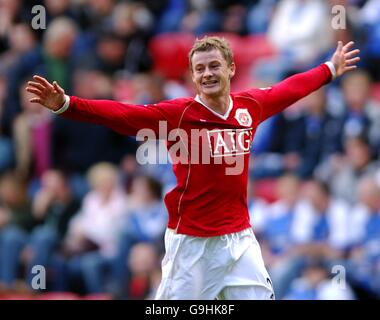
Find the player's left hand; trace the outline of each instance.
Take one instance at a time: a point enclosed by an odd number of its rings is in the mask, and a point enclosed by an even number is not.
[[[357,56],[361,50],[357,49],[351,50],[355,42],[351,41],[343,46],[343,41],[338,41],[337,48],[330,61],[334,64],[336,71],[336,77],[343,75],[345,72],[353,70],[357,68],[356,64],[361,58]]]

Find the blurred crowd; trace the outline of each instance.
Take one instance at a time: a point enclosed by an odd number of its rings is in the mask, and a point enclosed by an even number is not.
[[[258,130],[253,145],[250,170],[249,206],[253,228],[261,244],[265,262],[273,281],[277,299],[380,299],[380,2],[376,0],[178,0],[50,0],[40,1],[0,0],[0,295],[19,290],[33,293],[33,266],[42,264],[46,269],[47,285],[41,292],[71,292],[81,295],[108,293],[112,298],[131,299],[152,299],[160,279],[160,264],[163,254],[163,240],[167,219],[163,197],[176,183],[170,164],[140,165],[136,160],[137,143],[133,137],[121,136],[105,127],[66,120],[29,101],[31,95],[25,91],[26,82],[35,74],[57,81],[68,94],[90,99],[112,99],[130,103],[145,104],[195,94],[191,83],[186,54],[195,38],[207,34],[222,35],[231,42],[238,70],[232,84],[233,91],[269,86],[295,73],[304,71],[328,60],[334,51],[338,40],[347,41],[354,40],[361,53],[359,68],[303,99],[282,113],[264,122]],[[32,7],[42,4],[46,10],[46,29],[32,29]],[[344,6],[344,28],[333,28],[331,22],[335,15],[331,11],[334,5]]]

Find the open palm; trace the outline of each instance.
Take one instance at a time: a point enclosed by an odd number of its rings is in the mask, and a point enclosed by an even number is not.
[[[38,76],[33,76],[33,81],[29,81],[26,90],[31,93],[35,95],[35,97],[31,98],[30,102],[34,103],[38,103],[49,109],[55,111],[61,108],[65,101],[65,93],[63,89],[58,85],[55,80],[51,85],[45,78]]]
[[[357,56],[360,51],[359,49],[351,50],[351,49],[355,42],[352,41],[343,46],[343,42],[339,40],[337,48],[330,61],[334,64],[336,71],[336,76],[342,76],[345,72],[353,70],[357,68],[356,64],[361,58]]]

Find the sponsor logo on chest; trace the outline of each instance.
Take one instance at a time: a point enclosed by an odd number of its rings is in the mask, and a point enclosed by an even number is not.
[[[211,157],[219,157],[239,155],[246,154],[250,152],[251,145],[253,137],[253,131],[251,127],[246,129],[216,129],[207,131],[208,141],[211,153]]]

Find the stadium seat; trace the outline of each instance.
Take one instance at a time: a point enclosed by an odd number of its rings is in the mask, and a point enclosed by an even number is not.
[[[242,66],[250,66],[255,63],[257,59],[265,57],[270,57],[276,55],[276,50],[272,45],[267,38],[265,34],[258,34],[256,35],[252,35],[246,36],[241,38],[241,45],[237,47],[236,56],[237,62]]]
[[[194,42],[195,38],[193,34],[177,32],[178,33],[165,33],[157,35],[151,39],[149,46],[149,50],[153,60],[153,70],[168,79],[182,79],[188,70],[188,54]]]
[[[226,39],[230,44],[232,50],[235,52],[235,48],[237,50],[241,43],[241,36],[237,34],[233,33],[225,32],[217,32],[213,33],[209,33],[206,35],[211,36],[215,36]]]
[[[275,56],[276,51],[267,38],[265,34],[242,36],[232,33],[220,32],[215,33],[210,33],[207,35],[222,37],[229,41],[232,50],[234,54],[234,61],[236,65],[236,73],[231,85],[232,91],[236,92],[245,90],[251,86],[254,79],[252,77],[251,72],[252,66],[256,63],[259,58]]]
[[[224,33],[221,32],[209,34],[224,38],[229,41],[232,50],[234,54],[234,58],[238,71],[241,71],[248,67],[248,68],[259,58],[272,56],[276,54],[276,51],[267,38],[265,34],[261,34],[244,36],[240,36],[236,34],[230,33]]]
[[[254,190],[255,196],[263,199],[269,203],[273,203],[277,200],[276,189],[277,178],[267,178],[265,179],[261,179],[254,182]]]
[[[153,59],[154,71],[169,79],[179,80],[183,79],[184,74],[188,71],[188,53],[192,46],[195,40],[194,34],[181,33],[166,33],[157,35],[150,41],[149,46],[150,53]],[[234,58],[237,68],[235,79],[236,84],[233,89],[237,91],[244,89],[249,83],[251,66],[256,62],[258,58],[276,55],[274,48],[267,39],[265,35],[258,35],[240,36],[236,34],[223,32],[208,33],[207,35],[222,37],[228,40],[234,53]]]
[[[240,72],[235,75],[231,82],[231,91],[234,92],[238,92],[246,90],[250,88],[254,85],[254,80],[248,71],[244,72]]]

